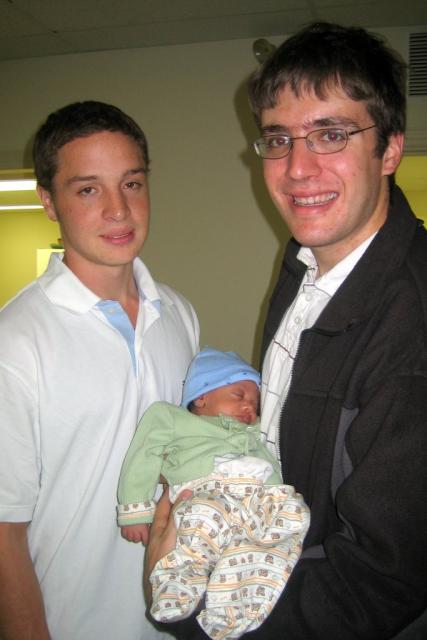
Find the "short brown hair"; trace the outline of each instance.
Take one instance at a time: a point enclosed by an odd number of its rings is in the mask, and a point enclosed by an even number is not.
[[[58,151],[66,144],[77,138],[86,136],[103,131],[120,132],[132,138],[140,149],[147,172],[149,167],[149,160],[147,140],[143,131],[133,119],[118,108],[112,105],[96,101],[86,101],[69,104],[50,114],[45,122],[39,129],[36,134],[33,146],[33,158],[35,172],[38,184],[52,193],[53,183],[57,168]]]
[[[259,126],[262,110],[275,106],[280,91],[288,85],[297,96],[306,90],[313,90],[320,99],[324,99],[331,87],[341,87],[350,99],[367,101],[367,109],[378,129],[378,142],[376,152],[381,158],[386,148],[391,134],[404,132],[406,125],[406,65],[397,53],[388,47],[380,37],[372,34],[363,29],[322,22],[318,22],[308,26],[286,40],[252,76],[249,83],[249,98],[252,109]]]

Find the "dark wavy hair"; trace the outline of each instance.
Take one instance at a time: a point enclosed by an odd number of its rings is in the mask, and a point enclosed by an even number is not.
[[[33,146],[33,155],[34,169],[38,184],[50,192],[53,188],[53,180],[57,171],[58,151],[66,144],[77,138],[105,131],[120,132],[132,138],[140,149],[147,171],[149,167],[149,160],[147,140],[143,131],[133,119],[115,106],[96,101],[85,101],[69,104],[50,114],[45,122],[37,131]]]
[[[279,92],[288,85],[297,97],[306,90],[313,91],[321,99],[325,99],[330,90],[339,87],[353,100],[366,101],[367,110],[377,127],[378,133],[377,155],[382,158],[391,134],[404,132],[406,125],[406,65],[399,55],[385,44],[383,39],[360,28],[346,27],[331,23],[317,22],[306,27],[285,41],[251,77],[248,86],[250,103],[258,125],[260,124],[262,110],[276,106]]]

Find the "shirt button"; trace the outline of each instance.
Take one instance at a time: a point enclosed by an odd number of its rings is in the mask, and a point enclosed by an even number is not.
[[[294,322],[295,320],[295,324],[300,324],[301,322],[301,318],[300,316],[296,316]]]
[[[309,302],[310,301],[312,300],[313,296],[312,294],[306,294],[305,296],[305,300]]]

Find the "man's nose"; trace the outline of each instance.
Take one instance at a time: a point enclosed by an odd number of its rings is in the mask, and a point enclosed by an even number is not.
[[[105,217],[119,221],[125,219],[129,214],[129,206],[125,195],[121,189],[113,190],[109,191],[106,195],[105,201],[104,212],[104,217]]]
[[[293,141],[292,147],[289,153],[284,159],[286,163],[286,172],[292,179],[299,180],[316,175],[320,172],[321,168],[319,161],[320,156],[309,149],[305,138],[299,138]]]

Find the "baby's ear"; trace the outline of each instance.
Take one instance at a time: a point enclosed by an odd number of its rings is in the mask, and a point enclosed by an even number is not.
[[[193,405],[197,408],[201,408],[205,407],[206,403],[206,394],[204,394],[193,400]]]

